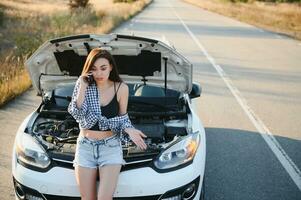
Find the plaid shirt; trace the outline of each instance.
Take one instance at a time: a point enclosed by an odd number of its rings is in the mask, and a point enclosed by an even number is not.
[[[87,87],[85,94],[84,102],[82,104],[80,108],[77,107],[76,102],[78,94],[80,83],[80,79],[78,79],[75,85],[71,101],[68,107],[68,111],[74,118],[78,122],[81,129],[88,129],[98,123],[100,130],[105,130],[110,129],[118,134],[123,141],[129,141],[129,138],[127,134],[123,134],[125,128],[133,128],[130,120],[128,114],[123,114],[125,115],[118,116],[111,118],[107,118],[101,115],[100,102],[100,96],[99,92],[95,83]]]

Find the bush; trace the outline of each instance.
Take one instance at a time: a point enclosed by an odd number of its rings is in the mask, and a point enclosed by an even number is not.
[[[78,29],[80,29],[86,26],[98,27],[101,22],[102,18],[102,16],[97,15],[96,11],[90,8],[79,8],[72,10],[74,11],[67,14],[65,13],[59,13],[51,18],[51,26],[53,30],[59,30],[60,34],[63,35],[67,35],[76,33]]]
[[[88,7],[89,3],[89,0],[69,0],[69,4],[68,4],[71,9],[81,8],[85,8]]]
[[[4,25],[3,24],[4,18],[4,12],[2,8],[0,8],[0,26]]]
[[[134,2],[138,0],[113,0],[114,3],[133,3]]]

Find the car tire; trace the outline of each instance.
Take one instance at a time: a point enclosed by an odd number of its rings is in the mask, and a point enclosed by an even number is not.
[[[204,176],[203,180],[201,192],[200,196],[200,200],[205,200],[205,178]]]

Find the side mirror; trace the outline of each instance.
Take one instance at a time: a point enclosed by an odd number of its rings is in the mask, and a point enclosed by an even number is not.
[[[201,84],[195,83],[193,83],[192,88],[192,89],[189,95],[190,99],[200,97],[202,89],[200,85]]]

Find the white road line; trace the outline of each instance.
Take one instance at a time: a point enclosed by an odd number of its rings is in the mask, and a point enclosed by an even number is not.
[[[176,16],[182,24],[193,40],[216,70],[227,86],[231,92],[250,120],[256,128],[263,138],[280,162],[301,192],[301,173],[296,165],[287,154],[269,130],[255,113],[248,105],[247,101],[244,98],[239,91],[234,85],[231,80],[220,66],[216,64],[215,60],[208,53],[202,44],[198,40],[188,27],[180,17],[172,6],[168,0],[168,2],[170,7],[173,11]]]

